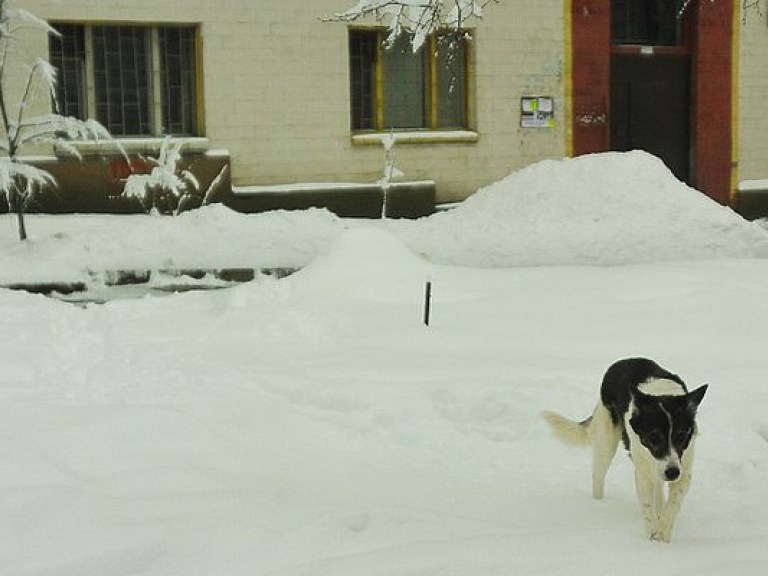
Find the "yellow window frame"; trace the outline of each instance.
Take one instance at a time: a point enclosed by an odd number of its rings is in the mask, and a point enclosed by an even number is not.
[[[438,62],[437,58],[438,42],[438,36],[447,33],[439,31],[428,36],[421,50],[427,50],[427,56],[426,60],[428,81],[426,86],[428,107],[427,114],[427,126],[422,130],[440,130],[438,113],[439,109]],[[375,93],[374,100],[376,124],[375,129],[379,131],[385,130],[384,109],[384,81],[385,83],[383,60],[386,49],[384,40],[385,36],[385,29],[376,29],[377,51],[374,74],[375,78]],[[471,96],[470,63],[472,58],[470,41],[462,40],[464,52],[462,75],[463,92],[464,96],[462,104],[463,108],[464,126],[451,128],[469,129],[470,123],[470,108],[469,104]],[[414,130],[410,128],[404,130]]]

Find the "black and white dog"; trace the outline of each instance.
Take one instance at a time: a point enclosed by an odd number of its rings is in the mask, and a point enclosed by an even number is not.
[[[666,370],[651,360],[642,358],[631,358],[618,361],[609,367],[602,381],[600,401],[591,417],[581,422],[572,421],[552,412],[544,412],[543,416],[557,437],[567,443],[575,445],[591,445],[593,457],[592,476],[593,498],[603,498],[605,477],[621,438],[634,464],[636,489],[643,515],[647,534],[651,539],[669,542],[676,517],[690,484],[694,442],[697,430],[695,420],[697,409],[707,389],[706,384],[689,393],[680,377]],[[664,490],[665,484],[668,488],[666,498]]]

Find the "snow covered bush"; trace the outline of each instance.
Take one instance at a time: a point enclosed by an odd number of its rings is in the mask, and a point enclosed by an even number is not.
[[[55,186],[55,180],[48,172],[25,163],[20,154],[24,148],[49,143],[53,143],[77,157],[79,153],[70,141],[81,139],[111,139],[107,130],[95,120],[84,121],[54,113],[33,117],[27,116],[33,102],[42,95],[55,101],[56,70],[46,61],[40,58],[30,59],[19,45],[18,34],[22,29],[34,28],[49,34],[59,34],[49,24],[27,11],[10,7],[10,0],[0,0],[0,119],[2,130],[0,138],[0,197],[4,197],[11,212],[17,213],[19,238],[24,241],[27,237],[24,212],[33,198],[47,188]],[[25,80],[21,92],[15,100],[8,78],[20,76],[13,67],[21,69]]]
[[[390,47],[397,37],[404,33],[409,34],[414,51],[418,50],[424,43],[429,35],[441,30],[454,30],[460,33],[464,28],[466,22],[473,17],[481,17],[485,6],[491,3],[498,3],[499,0],[358,0],[354,6],[329,18],[331,21],[354,22],[364,18],[371,17],[388,28],[390,32],[387,43]]]
[[[122,195],[129,198],[136,198],[141,202],[145,210],[151,213],[170,213],[177,214],[182,211],[186,200],[199,191],[199,182],[189,170],[179,168],[179,163],[181,159],[181,150],[183,143],[168,136],[162,142],[157,158],[142,158],[153,167],[149,174],[131,174],[126,180]]]

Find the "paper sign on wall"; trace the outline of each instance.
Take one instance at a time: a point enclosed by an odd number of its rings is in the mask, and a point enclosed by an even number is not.
[[[521,127],[526,128],[550,128],[554,127],[554,98],[547,96],[525,96],[521,98]]]

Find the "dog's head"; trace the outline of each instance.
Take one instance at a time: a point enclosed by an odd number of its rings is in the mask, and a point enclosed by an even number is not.
[[[708,386],[704,385],[691,392],[678,395],[648,395],[638,391],[633,396],[633,410],[628,422],[642,445],[656,462],[659,475],[664,481],[676,481],[681,475],[681,458],[690,445],[696,433],[695,417],[697,409],[703,398]]]

